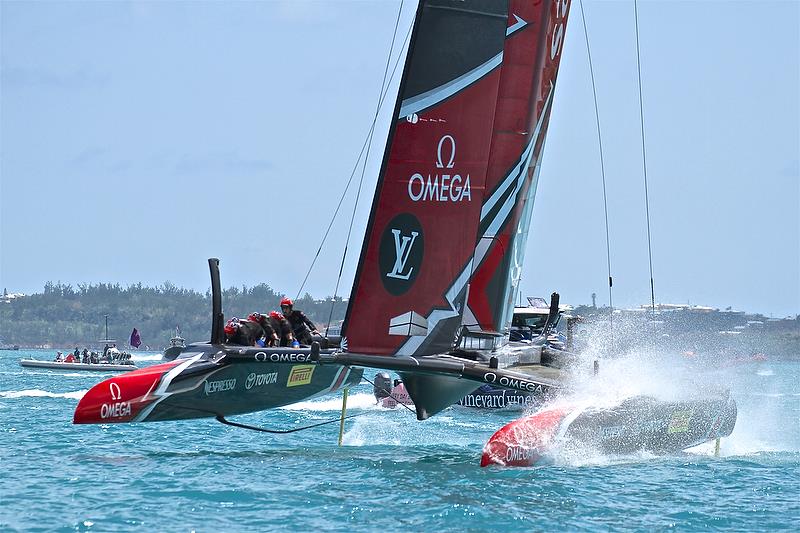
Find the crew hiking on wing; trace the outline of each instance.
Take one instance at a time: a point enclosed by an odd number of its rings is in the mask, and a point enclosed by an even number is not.
[[[291,346],[292,347],[299,347],[299,343],[295,338],[293,334],[291,325],[282,313],[275,311],[271,311],[269,314],[271,324],[274,330],[280,338],[280,346],[285,347]]]
[[[231,344],[245,346],[256,346],[258,341],[264,337],[264,329],[259,323],[248,320],[241,320],[234,317],[229,319],[224,327],[224,331],[227,344]]]
[[[248,315],[247,319],[239,319],[235,317],[229,319],[224,327],[225,339],[226,344],[245,346],[275,347],[277,346],[298,348],[299,344],[292,334],[291,325],[282,314],[276,311],[272,311],[267,315],[255,312]]]
[[[256,323],[260,325],[263,331],[263,337],[256,340],[256,345],[263,347],[273,347],[279,345],[280,340],[272,326],[268,316],[257,312],[255,312],[248,315],[248,321]]]
[[[293,303],[291,299],[287,298],[283,298],[280,303],[281,309],[284,316],[289,323],[293,332],[295,338],[303,345],[311,345],[312,341],[312,335],[320,336],[319,332],[313,323],[302,311],[293,309]]]

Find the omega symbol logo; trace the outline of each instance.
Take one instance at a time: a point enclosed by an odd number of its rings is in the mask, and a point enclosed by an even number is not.
[[[121,390],[118,384],[111,382],[109,386],[111,397],[112,400],[121,400]]]
[[[381,279],[386,290],[391,294],[398,296],[410,289],[421,268],[424,254],[424,237],[421,224],[415,216],[409,213],[404,213],[398,215],[389,222],[383,231],[379,245],[379,255],[378,259]]]
[[[471,191],[470,174],[466,168],[455,168],[456,158],[456,140],[451,134],[445,134],[438,142],[436,149],[435,169],[422,167],[411,175],[407,183],[407,191],[409,199],[413,202],[438,202],[459,203],[464,201],[471,202]]]
[[[437,152],[437,159],[436,168],[453,168],[455,159],[455,154],[456,148],[455,139],[449,134],[442,137],[438,143]],[[442,153],[443,151],[443,145],[449,140],[450,155],[449,160],[446,166],[443,163]]]

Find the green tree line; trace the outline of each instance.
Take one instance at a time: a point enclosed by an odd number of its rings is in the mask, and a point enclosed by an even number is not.
[[[79,284],[76,288],[69,284],[47,282],[43,292],[15,299],[7,303],[0,303],[0,337],[8,344],[16,344],[23,347],[50,346],[59,347],[92,346],[105,337],[105,315],[108,315],[108,335],[122,346],[127,346],[133,327],[139,330],[143,344],[154,350],[162,349],[179,327],[183,337],[189,342],[206,341],[210,338],[211,318],[211,294],[178,287],[169,282],[156,287],[146,287],[140,283],[124,287],[119,284],[100,283],[95,285]],[[222,291],[223,310],[227,319],[234,316],[243,318],[253,311],[266,312],[279,309],[280,299],[284,296],[265,283],[254,286],[230,287]],[[304,311],[321,329],[327,324],[333,299],[317,300],[306,294],[295,302],[295,308]],[[344,317],[347,304],[337,297],[333,309],[332,324],[338,325]]]

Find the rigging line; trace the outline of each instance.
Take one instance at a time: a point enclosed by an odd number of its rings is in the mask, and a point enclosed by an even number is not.
[[[599,111],[595,79],[589,41],[586,19],[584,11],[583,0],[579,2],[583,24],[591,80],[593,92],[600,160],[603,195],[607,256],[608,285],[609,303],[610,311],[609,315],[610,335],[611,346],[613,346],[613,305],[612,294],[613,280],[611,270],[611,256],[609,224],[606,181],[601,129],[599,118]]]
[[[261,432],[273,434],[287,434],[297,432],[338,422],[343,418],[340,417],[311,425],[285,430],[273,430],[227,420],[223,415],[216,415],[215,419],[221,423],[235,427]],[[344,419],[348,419],[366,414],[367,413],[358,413],[345,416]]]
[[[267,429],[227,420],[223,415],[213,411],[184,405],[175,405],[175,407],[186,410],[198,412],[214,416],[217,421],[227,425],[266,433],[277,434],[285,434],[292,433],[325,425],[341,421],[340,417],[322,422],[317,423],[306,426],[284,430],[273,430]],[[346,416],[345,418],[351,418],[359,416],[367,413],[363,412]]]
[[[389,53],[385,68],[384,75],[373,121],[367,140],[366,154],[363,159],[362,169],[355,201],[349,225],[338,276],[333,296],[331,302],[331,307],[328,320],[326,326],[325,333],[326,337],[330,327],[338,293],[338,289],[341,279],[345,263],[355,217],[360,199],[360,193],[362,188],[372,142],[374,136],[375,124],[386,95],[388,92],[388,83],[386,83],[386,78],[396,37],[403,6],[403,1],[401,1],[397,16]],[[393,78],[402,53],[402,47],[392,72],[392,78]],[[412,24],[407,34],[407,38],[411,35]]]
[[[313,269],[340,209],[352,181],[355,175],[363,154],[369,143],[377,122],[378,114],[377,110],[369,130],[350,175],[350,177],[342,194],[333,215],[311,264],[298,291],[295,299],[299,299],[301,293]],[[389,85],[394,78],[402,54],[398,54],[390,77],[388,83],[382,84],[382,92],[379,101],[378,112],[388,92]],[[401,0],[400,8],[392,41],[392,46],[387,62],[387,68],[391,58],[391,52],[394,45],[396,32],[402,10],[404,0]],[[414,24],[412,24],[407,33],[401,51],[407,45]],[[384,83],[386,78],[386,69],[384,74]]]
[[[637,0],[634,0],[635,21],[636,35],[637,69],[639,94],[640,119],[641,129],[642,151],[643,168],[646,210],[648,251],[651,297],[651,314],[655,315],[654,279],[653,272],[650,219],[647,171],[645,134],[643,108],[640,55],[639,38],[638,11]]]

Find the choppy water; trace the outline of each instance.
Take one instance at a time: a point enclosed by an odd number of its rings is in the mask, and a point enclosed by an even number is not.
[[[337,446],[337,424],[288,435],[268,435],[224,426],[212,421],[168,422],[134,425],[72,426],[72,413],[82,393],[108,375],[86,372],[63,373],[18,367],[21,356],[50,357],[50,352],[0,352],[0,528],[4,531],[126,531],[405,530],[644,530],[797,530],[800,512],[800,362],[767,362],[738,364],[715,372],[717,378],[731,386],[739,406],[739,419],[733,435],[722,442],[722,457],[714,458],[711,444],[674,457],[584,455],[557,458],[556,465],[537,469],[480,469],[477,462],[486,439],[515,415],[450,409],[428,421],[418,423],[408,411],[374,408],[369,385],[363,385],[351,392],[350,412],[364,414],[347,422],[343,448]],[[238,421],[275,428],[286,428],[337,417],[341,398],[327,398],[279,410],[238,417]],[[156,354],[137,354],[141,364],[156,363]]]

